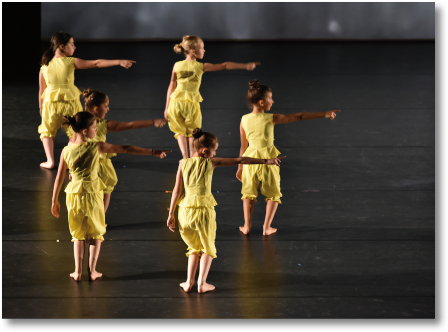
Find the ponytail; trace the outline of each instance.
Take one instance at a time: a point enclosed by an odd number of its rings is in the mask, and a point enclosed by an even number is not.
[[[62,31],[61,31],[54,34],[51,39],[51,45],[50,47],[44,54],[41,61],[41,65],[48,65],[48,64],[54,56],[56,51],[59,47],[60,45],[64,45],[68,44],[71,38],[74,38],[69,34]]]

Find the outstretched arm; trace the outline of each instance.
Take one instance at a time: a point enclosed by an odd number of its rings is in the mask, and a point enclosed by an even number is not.
[[[298,121],[308,120],[320,118],[330,118],[332,121],[336,116],[336,112],[340,112],[340,110],[330,110],[332,111],[322,112],[305,112],[293,114],[283,115],[285,114],[274,114],[273,117],[273,124],[283,124],[290,123]]]
[[[167,95],[166,107],[164,113],[164,117],[168,122],[168,119],[167,114],[170,101],[170,97],[173,92],[176,88],[177,84],[177,76],[175,70],[175,66],[173,66],[173,68],[170,83],[168,88]]]
[[[280,157],[268,159],[260,159],[247,157],[231,158],[211,158],[213,166],[213,167],[217,167],[232,166],[242,164],[258,164],[275,165],[280,166],[281,160],[282,159],[286,158],[286,156],[282,156],[284,157]]]
[[[141,155],[152,155],[161,159],[165,158],[167,152],[172,152],[172,150],[158,150],[150,149],[129,145],[119,145],[111,144],[104,142],[98,142],[98,149],[99,153],[123,153]]]
[[[121,66],[127,69],[131,67],[133,63],[136,63],[136,61],[130,60],[106,60],[102,59],[94,60],[85,60],[77,58],[74,59],[75,67],[77,69],[82,69],[103,68],[117,66]]]
[[[240,152],[239,156],[242,157],[248,147],[248,143],[245,132],[243,128],[241,122],[240,125],[240,135],[241,145]],[[236,176],[239,181],[242,181],[242,171],[243,169],[242,164],[239,164]]]
[[[53,191],[52,204],[51,211],[53,215],[57,218],[59,218],[60,208],[60,204],[58,200],[59,195],[63,182],[64,184],[66,170],[67,166],[63,156],[63,151],[61,152],[60,163],[58,168],[58,172],[55,181]]]
[[[130,122],[126,122],[110,121],[112,120],[107,121],[107,131],[110,132],[115,132],[124,131],[132,129],[138,129],[153,126],[153,125],[159,128],[163,127],[166,123],[166,119],[155,119],[153,120],[139,120]]]
[[[203,67],[203,71],[206,72],[225,70],[225,69],[230,70],[241,69],[251,71],[255,69],[257,65],[260,65],[260,62],[239,63],[229,62],[223,62],[225,63],[217,64],[205,63]]]
[[[42,105],[43,101],[41,97],[44,92],[46,88],[46,83],[43,74],[42,70],[40,70],[39,75],[39,94],[38,98],[39,102],[40,115],[42,118]]]
[[[174,232],[175,224],[174,212],[176,207],[176,205],[182,192],[183,185],[182,178],[182,160],[180,160],[178,170],[176,177],[176,182],[175,186],[173,190],[172,196],[167,223],[167,225],[172,232]]]

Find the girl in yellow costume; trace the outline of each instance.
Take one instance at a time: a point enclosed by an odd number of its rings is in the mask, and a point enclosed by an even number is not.
[[[163,159],[170,150],[155,150],[126,145],[114,145],[103,142],[89,142],[95,135],[97,131],[95,116],[87,112],[80,112],[73,117],[67,117],[66,120],[75,133],[75,139],[73,143],[65,147],[62,151],[57,175],[54,186],[51,211],[54,216],[59,218],[60,206],[58,199],[61,188],[65,178],[65,174],[68,164],[72,178],[65,190],[70,232],[74,243],[75,271],[69,275],[75,280],[80,281],[82,274],[85,242],[89,240],[89,276],[93,281],[103,275],[95,270],[103,238],[106,231],[103,198],[103,191],[106,187],[98,176],[99,162],[99,153],[126,153],[142,155],[151,155]]]
[[[83,91],[83,94],[85,102],[85,110],[89,112],[95,116],[97,120],[97,126],[98,130],[95,137],[89,140],[89,142],[106,142],[106,134],[109,132],[115,132],[124,131],[132,129],[138,129],[153,126],[160,128],[166,124],[166,119],[140,120],[129,122],[121,122],[104,119],[106,115],[109,111],[109,99],[107,95],[101,91],[88,89]],[[110,153],[108,154],[101,154],[100,157],[99,177],[107,187],[104,190],[104,212],[107,212],[110,201],[111,194],[118,181],[116,173],[110,158],[116,156],[116,153]],[[73,131],[69,126],[66,131],[67,135],[71,138],[69,144],[74,140]]]
[[[188,260],[187,280],[179,285],[187,292],[191,291],[195,281],[196,271],[200,263],[200,268],[198,282],[198,292],[202,293],[216,289],[213,285],[205,283],[211,265],[212,259],[217,257],[215,244],[216,230],[216,214],[214,208],[217,204],[211,192],[211,185],[214,168],[220,166],[231,166],[241,164],[260,164],[280,166],[280,159],[284,158],[259,159],[243,157],[237,158],[213,158],[218,148],[218,139],[211,133],[203,132],[197,127],[193,132],[194,141],[193,146],[195,151],[192,157],[181,160],[176,177],[176,183],[173,191],[167,225],[174,233],[175,223],[174,212],[177,204],[179,207],[179,230],[182,238],[188,246],[187,256]],[[180,196],[184,188],[184,196]]]
[[[199,103],[203,100],[199,92],[202,76],[206,72],[237,69],[243,69],[252,71],[260,62],[241,63],[225,62],[220,64],[202,63],[198,62],[197,59],[203,59],[205,51],[203,40],[196,36],[184,36],[182,42],[174,47],[175,53],[184,53],[187,58],[183,61],[176,62],[173,68],[171,79],[167,94],[167,100],[164,115],[165,119],[169,121],[169,128],[175,135],[184,159],[194,154],[192,132],[196,128],[202,128],[202,115]]]
[[[70,34],[63,32],[59,32],[54,34],[51,40],[51,47],[43,55],[41,64],[42,66],[39,75],[39,106],[42,122],[38,129],[44,148],[47,160],[39,166],[50,169],[54,168],[54,139],[63,121],[63,116],[72,116],[83,110],[79,98],[81,92],[74,84],[74,69],[104,68],[118,65],[128,69],[136,61],[124,60],[84,60],[72,57],[75,50],[74,39]]]
[[[266,114],[271,108],[274,102],[272,98],[272,91],[267,85],[260,85],[259,80],[254,80],[249,83],[248,100],[253,108],[252,112],[243,116],[240,125],[240,135],[241,143],[240,156],[259,158],[273,158],[281,154],[274,145],[274,125],[279,124],[284,124],[298,121],[315,119],[325,117],[333,120],[336,116],[336,112],[340,112],[340,110],[316,113],[299,113],[286,115],[280,114]],[[277,229],[270,227],[282,195],[280,189],[280,176],[278,167],[262,165],[239,165],[236,177],[242,182],[242,195],[245,222],[244,226],[240,227],[240,231],[246,235],[250,233],[253,210],[258,194],[257,189],[261,182],[261,192],[265,197],[267,203],[265,221],[263,227],[263,235],[267,236],[275,233]]]

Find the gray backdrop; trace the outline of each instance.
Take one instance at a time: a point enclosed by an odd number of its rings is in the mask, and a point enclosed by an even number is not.
[[[435,2],[425,3],[42,3],[42,21],[41,37],[45,40],[50,39],[53,33],[60,30],[67,31],[78,39],[178,39],[187,34],[200,36],[206,39],[230,39],[234,40],[245,39],[435,39]]]

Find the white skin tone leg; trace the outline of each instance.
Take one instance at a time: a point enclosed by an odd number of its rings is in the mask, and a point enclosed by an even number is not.
[[[47,160],[46,162],[40,164],[40,168],[41,167],[49,169],[53,169],[55,164],[54,159],[54,142],[53,138],[48,137],[44,137],[42,140],[43,145]]]
[[[150,155],[162,159],[166,157],[166,153],[173,151],[169,150],[160,150],[148,149],[135,146],[125,145],[116,145],[103,142],[98,143],[98,150],[99,154],[104,153],[124,153],[140,155]],[[64,159],[63,153],[61,153],[60,162],[58,169],[58,173],[55,180],[52,200],[51,213],[57,218],[59,218],[60,211],[59,194],[65,179],[67,164]],[[101,244],[101,240],[92,240],[90,243],[90,250],[91,254],[89,258],[89,263],[91,278],[94,280],[99,277],[99,272],[96,271],[96,264],[99,255]],[[75,134],[74,144],[80,144],[87,143],[89,138],[95,137],[97,131],[96,122],[95,120],[91,126]],[[77,250],[75,253],[75,262],[79,260],[76,255]],[[75,241],[79,243],[83,241]],[[75,269],[79,270],[79,266]]]
[[[189,137],[188,140],[189,147],[190,157],[193,157],[194,153],[194,147],[193,143],[194,141],[194,137]]]
[[[185,282],[181,283],[180,282],[180,287],[186,292],[190,292],[195,282],[195,278],[198,266],[200,261],[200,257],[195,254],[190,254],[188,258],[188,259],[187,280]]]
[[[83,266],[83,262],[85,247],[85,241],[74,241],[74,250],[75,266],[75,270],[74,272],[70,274],[70,277],[74,279],[76,281],[81,281],[81,278]]]
[[[336,113],[341,111],[339,110],[333,110],[325,112],[318,112],[314,113],[306,112],[285,115],[281,114],[273,114],[273,125],[290,123],[298,121],[309,120],[321,118],[328,118],[332,120],[336,117]],[[263,235],[267,236],[276,232],[278,230],[269,226],[271,224],[278,206],[278,202],[272,202],[269,199],[266,208],[266,213],[265,222],[263,228]],[[274,103],[272,93],[270,91],[265,94],[264,99],[259,100],[256,104],[253,104],[253,110],[251,114],[263,113],[271,110],[273,103]],[[240,139],[241,141],[240,156],[244,154],[249,144],[244,129],[240,123]],[[246,207],[246,198],[243,202],[243,205],[245,222],[245,226],[240,227],[240,231],[245,235],[249,234],[251,223],[249,226],[247,222],[248,207]],[[238,180],[242,182],[242,165],[239,166],[236,176]],[[250,223],[252,218],[252,211],[250,214]]]
[[[247,199],[247,198],[243,200],[243,207],[244,213],[245,225],[239,227],[240,231],[245,235],[248,235],[251,229],[252,221],[252,217],[255,204],[255,200]]]
[[[182,156],[185,160],[185,158],[189,158],[188,143],[187,138],[182,135],[178,135],[178,142],[180,150],[181,150]]]
[[[209,149],[209,148],[202,147],[199,151],[195,151],[193,157],[211,158],[213,168],[219,167],[239,165],[240,164],[260,164],[280,166],[281,160],[286,156],[269,159],[260,159],[244,157],[236,158],[214,158],[219,145],[217,142],[214,147]],[[173,232],[175,227],[175,219],[174,214],[176,206],[182,192],[183,183],[182,174],[182,161],[180,161],[178,171],[176,177],[176,183],[173,191],[167,223],[167,227]],[[205,253],[201,255],[200,264],[200,268],[198,280],[198,292],[203,293],[209,291],[214,290],[215,286],[207,283],[206,281],[213,257]]]

